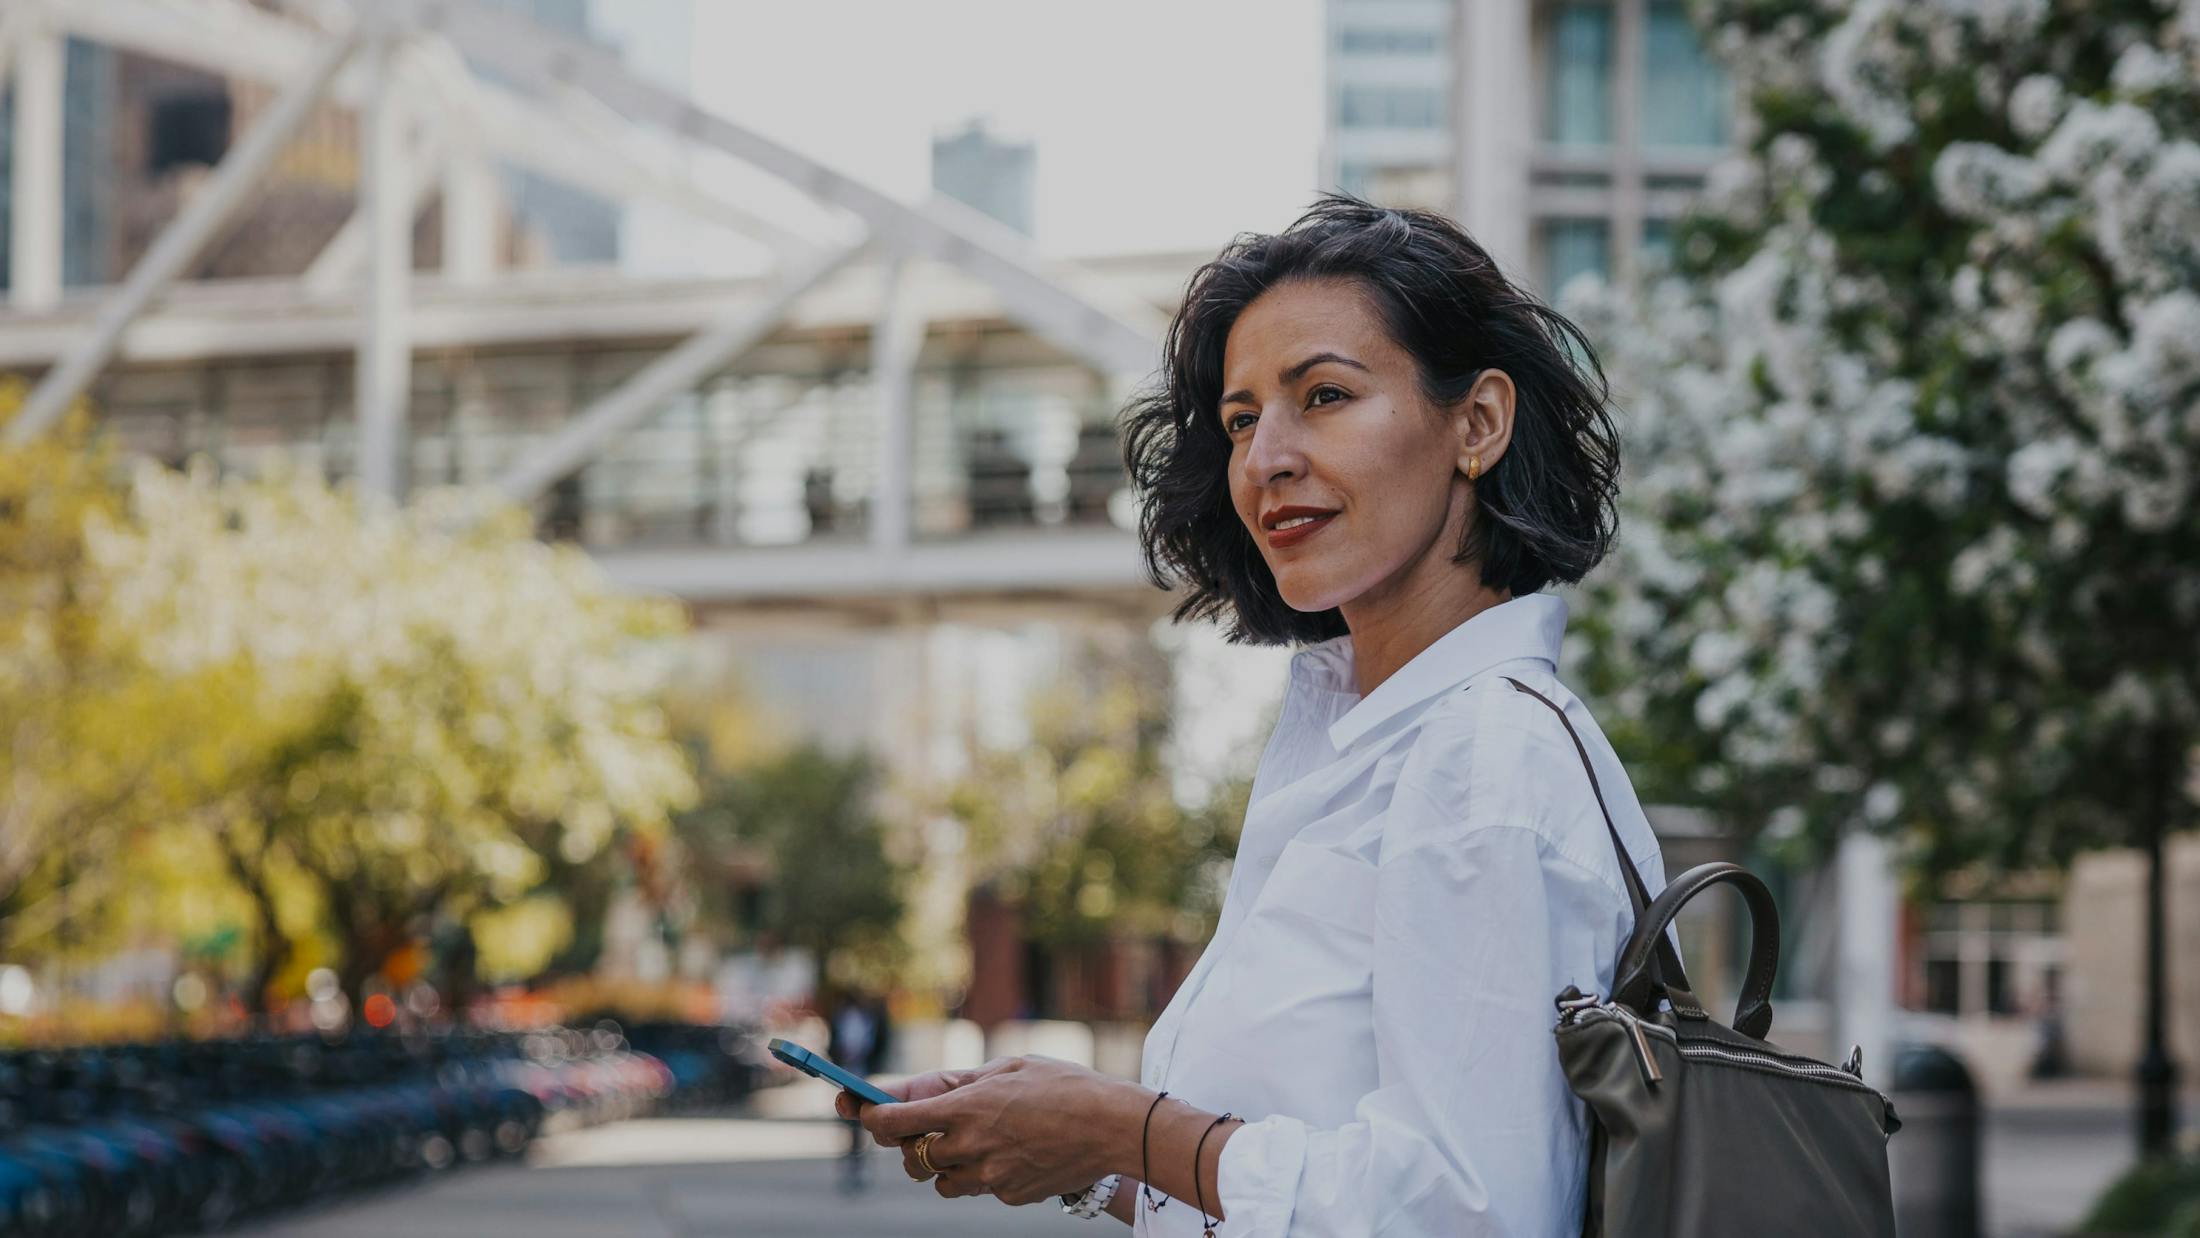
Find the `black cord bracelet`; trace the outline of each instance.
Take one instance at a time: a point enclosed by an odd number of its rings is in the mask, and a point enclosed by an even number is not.
[[[1200,1160],[1205,1140],[1215,1127],[1230,1119],[1234,1115],[1227,1112],[1213,1120],[1203,1133],[1195,1149],[1194,1173],[1195,1196],[1198,1203],[1203,1224],[1203,1238],[1215,1238],[1213,1226],[1219,1222],[1208,1218],[1204,1203],[1203,1187],[1200,1177]],[[1218,1192],[1219,1190],[1219,1169],[1218,1171]]]
[[[1142,1174],[1140,1188],[1147,1202],[1149,1210],[1157,1212],[1167,1201],[1166,1197],[1159,1203],[1154,1202],[1150,1182],[1150,1157],[1148,1153],[1148,1142],[1151,1118],[1160,1101],[1167,1096],[1167,1092],[1163,1089],[1150,1104],[1142,1129]]]

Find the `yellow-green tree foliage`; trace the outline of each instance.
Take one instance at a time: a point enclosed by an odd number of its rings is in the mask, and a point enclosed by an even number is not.
[[[141,655],[156,674],[181,679],[230,665],[250,668],[249,690],[224,720],[257,741],[249,777],[234,777],[174,819],[162,840],[170,873],[189,872],[249,902],[262,947],[250,994],[281,974],[307,932],[324,936],[350,992],[429,930],[530,896],[552,861],[578,865],[600,857],[622,830],[658,831],[695,790],[683,752],[669,739],[655,693],[661,656],[684,622],[676,604],[616,594],[583,552],[537,542],[519,509],[483,510],[459,491],[427,492],[400,509],[304,474],[218,479],[205,467],[183,475],[146,463],[135,474],[128,514],[92,518],[88,556],[104,582],[106,605],[135,623]],[[523,972],[525,959],[483,958],[486,971]],[[499,949],[525,953],[533,943],[492,932]]]
[[[1188,809],[1177,801],[1165,756],[1170,730],[1170,677],[1166,661],[1137,634],[1118,633],[1118,641],[1091,641],[1073,658],[1076,668],[1036,694],[1030,704],[1031,743],[1015,750],[977,750],[970,772],[948,792],[944,809],[966,825],[973,880],[1022,905],[1034,940],[1070,947],[1112,935],[1175,935],[1186,941],[1205,939],[1219,907],[1221,866],[1234,852],[1244,788],[1227,784],[1207,803]]]
[[[144,829],[226,780],[230,768],[258,745],[259,720],[231,713],[249,671],[235,662],[208,659],[177,675],[151,673],[142,657],[135,617],[110,605],[103,576],[87,556],[86,524],[120,517],[126,497],[114,477],[115,461],[80,406],[48,433],[26,444],[0,446],[0,949],[16,957],[95,952],[111,945],[112,910],[126,895],[122,860]],[[11,419],[25,394],[19,381],[0,378],[0,426]],[[231,716],[239,725],[208,725]]]

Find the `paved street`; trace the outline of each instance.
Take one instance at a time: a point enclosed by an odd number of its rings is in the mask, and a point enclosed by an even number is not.
[[[2033,1086],[1988,1115],[1984,1137],[1984,1220],[1989,1238],[2055,1238],[2071,1229],[2102,1190],[2130,1166],[2135,1150],[2132,1088],[2117,1081],[2082,1080]],[[2200,1127],[2200,1097],[2187,1093],[2181,1127],[2188,1132]]]
[[[938,1238],[1091,1233],[1092,1223],[1064,1216],[1056,1204],[1013,1209],[987,1199],[944,1199],[903,1175],[898,1151],[875,1148],[867,1165],[870,1187],[851,1197],[836,1190],[845,1133],[832,1121],[670,1119],[627,1123],[547,1138],[525,1164],[467,1169],[431,1181],[343,1199],[324,1209],[290,1214],[238,1231],[253,1238],[551,1238],[720,1238],[846,1238],[854,1234]]]
[[[437,1179],[334,1201],[326,1208],[282,1216],[238,1232],[256,1238],[598,1238],[846,1238],[852,1234],[928,1238],[1101,1233],[1098,1227],[1062,1215],[1053,1204],[1011,1210],[991,1200],[946,1200],[903,1176],[897,1151],[873,1148],[868,1166],[870,1190],[851,1198],[835,1189],[846,1135],[838,1123],[809,1116],[830,1103],[830,1092],[795,1087],[766,1096],[763,1110],[783,1116],[732,1119],[667,1119],[633,1122],[547,1137],[535,1146],[526,1164],[462,1170]],[[2131,1118],[2121,1089],[2094,1084],[2043,1092],[1992,1115],[1986,1129],[1986,1218],[1988,1238],[2050,1238],[2066,1231],[2089,1201],[2128,1162]]]

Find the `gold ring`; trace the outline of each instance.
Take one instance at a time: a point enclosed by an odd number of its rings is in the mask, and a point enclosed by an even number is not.
[[[932,1142],[941,1136],[942,1132],[934,1131],[925,1134],[919,1138],[915,1145],[915,1154],[920,1165],[928,1174],[937,1176],[941,1171],[930,1162],[928,1155],[929,1148]]]

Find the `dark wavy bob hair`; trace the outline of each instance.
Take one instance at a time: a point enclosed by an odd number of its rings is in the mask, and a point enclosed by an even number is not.
[[[1436,408],[1453,408],[1485,368],[1503,369],[1516,385],[1515,422],[1509,449],[1476,483],[1479,510],[1453,562],[1478,565],[1482,584],[1518,595],[1538,591],[1554,580],[1575,584],[1603,558],[1617,533],[1618,436],[1608,408],[1610,388],[1587,340],[1573,323],[1506,279],[1488,254],[1453,222],[1433,212],[1378,207],[1349,195],[1328,194],[1279,235],[1243,234],[1194,273],[1166,337],[1164,367],[1122,412],[1121,434],[1129,478],[1140,499],[1140,533],[1147,574],[1163,590],[1179,578],[1190,585],[1173,618],[1222,618],[1231,642],[1266,645],[1321,641],[1349,631],[1340,611],[1298,612],[1283,600],[1264,558],[1234,508],[1227,472],[1232,445],[1218,418],[1226,338],[1240,313],[1267,289],[1294,280],[1349,279],[1362,285],[1395,341],[1415,359],[1423,393]]]

